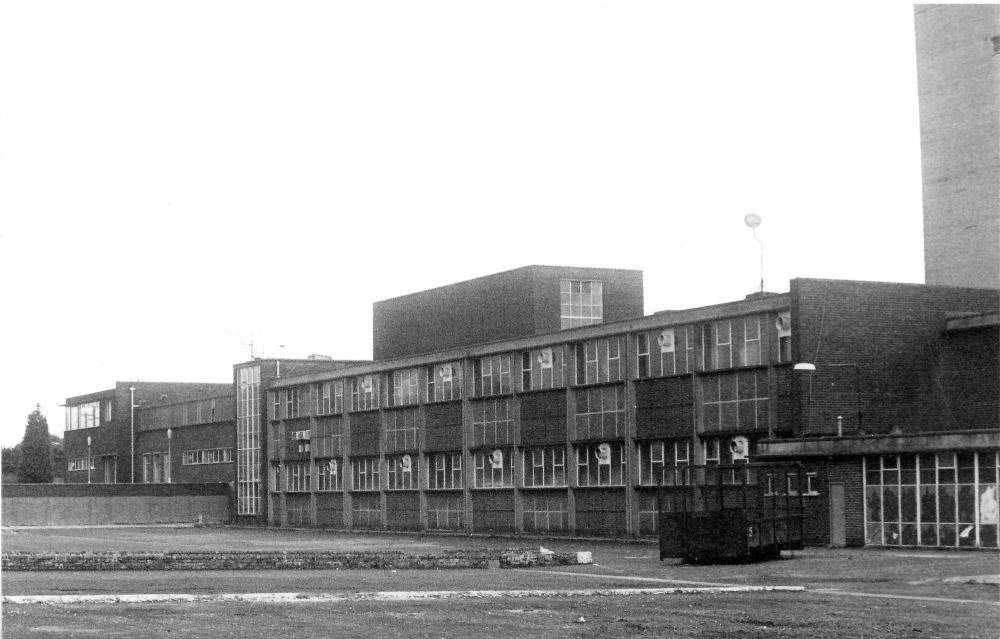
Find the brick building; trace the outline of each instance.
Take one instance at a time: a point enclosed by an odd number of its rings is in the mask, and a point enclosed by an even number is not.
[[[737,464],[775,460],[804,462],[808,474],[795,486],[773,477],[774,491],[803,492],[808,505],[808,541],[816,544],[997,547],[1000,300],[996,290],[795,278],[786,293],[755,293],[735,302],[642,316],[641,279],[633,270],[529,268],[559,275],[525,293],[503,297],[510,306],[528,305],[530,319],[514,330],[498,321],[495,334],[446,329],[447,310],[495,293],[497,279],[483,278],[454,286],[467,296],[450,295],[447,287],[392,300],[397,318],[377,334],[375,351],[384,354],[413,344],[413,352],[369,361],[255,360],[234,365],[233,385],[211,385],[198,396],[144,406],[138,412],[137,481],[234,481],[238,518],[247,523],[342,528],[645,537],[656,533],[656,484],[662,470],[687,465]],[[498,317],[517,317],[517,310],[495,311]],[[90,405],[99,394],[74,399]],[[419,337],[426,326],[436,331],[430,338]]]
[[[800,459],[809,467],[804,485],[775,488],[804,492],[809,506],[809,538],[811,543],[996,547],[998,416],[997,291],[883,283],[796,279],[785,294],[753,294],[742,301],[454,347],[275,381],[265,399],[268,406],[268,499],[271,525],[619,536],[654,534],[656,477],[665,466]]]
[[[142,411],[164,405],[204,398],[222,393],[231,393],[231,386],[224,384],[197,383],[119,382],[111,389],[74,397],[67,398],[64,445],[68,465],[66,483],[128,483],[133,480],[141,481],[140,456],[134,465],[131,461],[133,448],[138,442]],[[143,449],[135,448],[137,456]]]

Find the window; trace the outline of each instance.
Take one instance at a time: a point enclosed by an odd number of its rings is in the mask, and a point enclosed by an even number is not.
[[[524,464],[523,473],[525,487],[561,487],[566,485],[565,460],[565,448],[560,446],[530,448],[524,451],[523,460]]]
[[[462,398],[462,373],[461,366],[457,363],[447,363],[426,367],[427,380],[426,401],[429,402],[453,400]]]
[[[864,458],[866,543],[872,545],[998,548],[998,494],[1000,490],[1000,455],[995,451],[963,451],[919,454],[872,456]]]
[[[342,486],[339,460],[334,457],[329,459],[317,459],[315,463],[316,464],[317,486],[317,491],[342,491]]]
[[[303,388],[291,388],[280,391],[284,405],[283,418],[288,419],[297,418],[306,414],[304,410],[308,396],[309,390],[308,386]]]
[[[418,460],[409,454],[390,456],[386,457],[387,474],[387,490],[415,490],[417,487],[418,465]]]
[[[103,422],[110,422],[112,419],[112,400],[104,400],[104,407]]]
[[[779,313],[775,321],[778,337],[778,362],[792,362],[791,344],[792,332],[790,311]]]
[[[364,457],[352,458],[352,490],[357,491],[375,491],[380,490],[379,457]]]
[[[512,444],[514,440],[514,422],[510,398],[500,398],[477,401],[472,404],[473,416],[473,438],[475,445]]]
[[[68,471],[72,472],[79,471],[94,470],[95,468],[94,458],[77,458],[68,460]]]
[[[746,431],[754,431],[767,430],[769,423],[769,405],[767,371],[762,369],[714,374],[702,379],[704,428],[706,432],[723,430]]]
[[[576,439],[583,439],[615,437],[625,434],[625,411],[624,388],[619,385],[579,389],[574,392],[576,403]]]
[[[761,333],[761,321],[759,317],[749,317],[743,319],[743,343],[739,353],[738,366],[756,366],[762,364]]]
[[[379,378],[375,375],[367,375],[365,376],[356,377],[351,380],[352,390],[352,398],[351,410],[356,411],[376,409],[379,407],[378,401],[379,393]]]
[[[392,371],[387,377],[386,406],[405,406],[419,403],[419,368]]]
[[[277,420],[281,419],[282,415],[283,396],[278,390],[269,392],[271,407],[270,420]]]
[[[473,454],[475,481],[475,488],[513,488],[513,450],[497,448],[493,450],[485,450],[477,451]]]
[[[315,395],[315,414],[320,415],[339,414],[343,412],[344,384],[343,380],[332,380],[334,381],[323,382],[317,385],[313,391]]]
[[[733,445],[733,441],[740,438],[727,439],[715,437],[703,439],[702,444],[706,465],[713,465],[732,466],[749,463],[749,456],[748,451],[752,449],[752,442],[746,441],[746,450],[739,450]],[[726,483],[741,483],[744,479],[742,472],[735,468],[721,470],[721,482]],[[750,481],[750,476],[746,475],[746,481]],[[776,482],[781,482],[779,477]]]
[[[194,465],[211,464],[228,463],[232,462],[232,448],[217,448],[214,449],[187,450],[182,453],[182,465]]]
[[[92,402],[73,406],[66,406],[66,431],[88,428],[93,428],[99,426],[100,408],[100,402]]]
[[[501,354],[474,359],[474,371],[475,395],[481,397],[512,393],[511,378],[511,354]]]
[[[143,483],[164,483],[170,481],[169,474],[169,455],[165,452],[155,452],[151,453],[144,453],[142,457],[143,471]]]
[[[310,474],[311,468],[311,462],[302,461],[300,462],[287,462],[285,470],[286,484],[286,492],[307,492],[311,490]]]
[[[564,385],[562,364],[563,358],[563,352],[561,348],[546,347],[545,348],[521,352],[521,387],[523,391],[557,388]]]
[[[560,281],[561,327],[563,329],[602,323],[603,319],[603,286],[601,281],[564,279]]]
[[[650,363],[649,340],[649,336],[643,333],[636,336],[637,370],[637,377],[641,379],[646,378],[650,376]]]
[[[390,411],[385,412],[385,440],[386,450],[390,452],[397,451],[416,450],[417,446],[418,426],[418,412],[416,408]]]
[[[319,385],[315,394],[315,399],[316,403],[314,411],[316,415],[324,415],[332,413],[332,382],[326,382]]]
[[[260,417],[260,365],[238,368],[237,373],[237,399],[236,403],[237,443],[237,515],[256,515],[260,510],[261,502],[259,468],[261,460],[260,442],[261,438]]]
[[[727,320],[714,323],[713,332],[715,337],[715,341],[712,360],[712,368],[732,368],[733,364],[732,341],[732,322]]]
[[[576,384],[590,384],[619,381],[623,380],[623,371],[621,355],[621,345],[619,336],[574,344],[574,350],[576,365]]]
[[[459,489],[463,488],[462,463],[462,453],[458,452],[438,453],[429,456],[430,472],[428,478],[428,487],[432,490]]]
[[[295,440],[297,445],[297,449],[299,453],[308,453],[311,449],[311,431],[307,429],[308,430],[302,430],[292,431],[290,434],[293,440]]]
[[[576,446],[577,460],[578,486],[582,487],[601,486],[624,486],[625,470],[624,447],[619,441],[611,443],[596,443]]]
[[[662,440],[643,442],[638,445],[638,460],[640,468],[640,484],[651,486],[658,485],[662,475],[663,484],[671,484],[682,478],[674,472],[663,474],[665,468],[673,469],[690,464],[690,440]]]

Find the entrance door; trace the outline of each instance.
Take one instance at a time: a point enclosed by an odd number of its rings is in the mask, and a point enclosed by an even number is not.
[[[844,547],[846,543],[845,495],[844,485],[841,483],[831,483],[829,486],[830,510],[830,545],[836,547]]]
[[[116,483],[116,457],[103,457],[104,475],[104,483],[109,484]]]

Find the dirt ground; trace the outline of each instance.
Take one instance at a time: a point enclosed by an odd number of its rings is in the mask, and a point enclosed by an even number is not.
[[[4,551],[205,550],[248,548],[298,550],[398,550],[423,554],[453,548],[499,548],[541,545],[554,550],[591,550],[594,565],[516,570],[159,572],[4,572],[0,577],[3,596],[36,595],[179,593],[208,595],[232,593],[350,593],[395,591],[544,589],[549,596],[393,602],[356,601],[260,603],[209,601],[202,602],[3,604],[3,637],[131,637],[135,636],[226,637],[546,637],[980,637],[996,639],[1000,634],[1000,554],[984,552],[896,551],[873,549],[809,549],[786,554],[782,561],[726,566],[687,566],[672,560],[659,562],[655,545],[561,540],[540,541],[406,535],[354,535],[313,531],[238,529],[113,528],[109,529],[4,529],[0,538]],[[681,595],[566,596],[566,591],[593,588],[660,588],[691,585],[798,586],[804,591]]]

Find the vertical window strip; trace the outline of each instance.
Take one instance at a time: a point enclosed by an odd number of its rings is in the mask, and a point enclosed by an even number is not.
[[[651,376],[650,368],[649,335],[645,333],[636,334],[636,365],[637,377],[641,379],[647,378]]]

